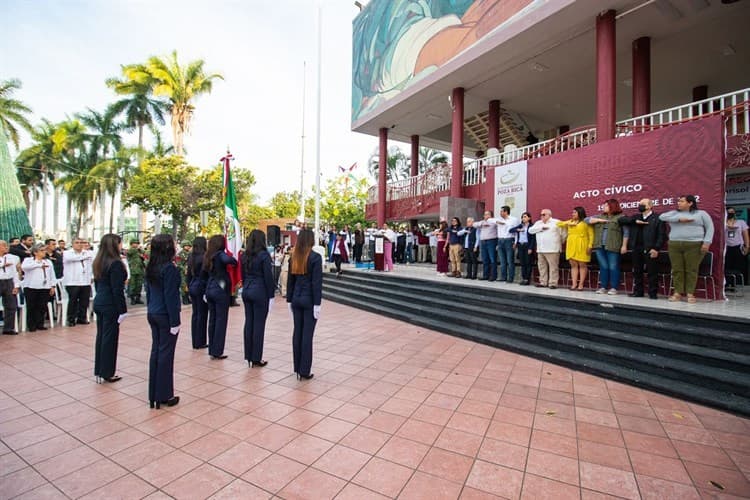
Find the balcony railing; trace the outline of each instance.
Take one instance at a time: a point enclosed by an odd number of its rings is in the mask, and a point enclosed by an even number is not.
[[[515,162],[579,148],[596,142],[596,132],[595,128],[589,126],[573,130],[552,139],[518,148],[513,148],[506,151],[469,162],[464,166],[463,185],[468,187],[486,182],[486,169]]]
[[[750,88],[690,103],[617,122],[618,136],[630,135],[647,131],[657,128],[679,124],[709,115],[723,113],[727,118],[727,135],[731,136],[745,134],[750,132]]]

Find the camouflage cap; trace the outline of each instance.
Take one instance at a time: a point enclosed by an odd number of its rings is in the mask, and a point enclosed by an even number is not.
[[[187,240],[183,240],[181,243],[181,246],[192,246],[192,244],[191,242]]]
[[[130,244],[140,244],[140,241],[137,239],[131,239],[130,242]]]

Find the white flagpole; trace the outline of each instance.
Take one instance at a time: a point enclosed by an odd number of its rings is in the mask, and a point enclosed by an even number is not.
[[[315,224],[314,231],[316,238],[316,245],[319,239],[320,217],[320,182],[321,168],[320,164],[321,158],[321,84],[322,52],[321,48],[322,28],[322,6],[318,3],[318,27],[317,52],[318,56],[317,67],[317,115],[316,138],[316,168],[315,183],[316,187],[315,206]]]
[[[305,109],[306,75],[306,62],[303,60],[303,81],[302,104],[302,110],[301,155],[300,186],[300,222],[305,222],[305,199],[304,176],[305,171],[304,168],[304,158],[305,126]]]

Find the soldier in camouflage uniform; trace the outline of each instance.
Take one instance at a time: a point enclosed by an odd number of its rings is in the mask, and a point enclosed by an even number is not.
[[[176,258],[176,264],[179,270],[181,278],[181,282],[180,291],[182,299],[182,303],[186,305],[191,303],[188,287],[187,278],[187,265],[189,256],[193,245],[187,240],[181,242],[182,249],[178,254]]]
[[[130,240],[130,247],[127,251],[126,255],[130,274],[128,285],[128,295],[131,305],[142,304],[141,296],[144,277],[145,275],[145,256],[138,240]]]

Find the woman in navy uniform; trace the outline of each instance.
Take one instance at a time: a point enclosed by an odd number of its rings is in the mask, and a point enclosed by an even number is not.
[[[249,366],[264,366],[268,363],[262,359],[265,327],[267,317],[271,310],[275,293],[275,284],[271,257],[266,248],[266,239],[264,233],[259,230],[253,230],[246,240],[244,253],[241,258],[243,274],[243,283],[242,296],[245,313],[244,338],[244,354]]]
[[[161,405],[174,406],[179,403],[179,397],[174,395],[173,371],[175,349],[180,328],[180,319],[181,299],[180,295],[181,275],[174,262],[176,252],[175,243],[171,235],[159,234],[152,239],[150,256],[146,270],[147,317],[152,332],[152,345],[149,364],[149,395],[150,407],[159,409]]]
[[[206,288],[206,282],[201,279],[201,273],[207,242],[206,238],[198,236],[193,241],[192,250],[187,260],[186,279],[192,306],[191,331],[193,349],[200,349],[208,347],[207,338],[208,305],[203,299]]]
[[[322,294],[322,259],[320,255],[312,251],[314,236],[311,230],[303,230],[299,233],[291,260],[287,286],[287,300],[289,309],[292,315],[294,324],[293,337],[293,353],[294,369],[298,378],[307,379],[313,378],[311,371],[314,329],[320,314]]]
[[[46,246],[38,242],[30,248],[31,257],[23,259],[21,265],[24,275],[23,284],[26,301],[27,330],[31,332],[48,329],[44,326],[45,317],[47,310],[47,304],[55,292],[56,278],[52,262],[47,258]]]
[[[225,239],[223,235],[214,235],[209,239],[201,276],[207,282],[206,289],[206,295],[208,306],[208,323],[209,353],[211,359],[225,359],[224,349],[230,300],[232,291],[231,280],[227,269],[228,265],[237,265],[237,260],[225,253]]]
[[[97,332],[95,347],[95,364],[94,371],[98,382],[107,382],[111,383],[119,381],[121,377],[115,375],[120,323],[124,320],[127,312],[125,293],[125,282],[128,276],[120,255],[121,249],[121,237],[116,234],[107,234],[102,237],[97,254],[92,264],[96,294],[94,300],[94,311],[96,315]]]

